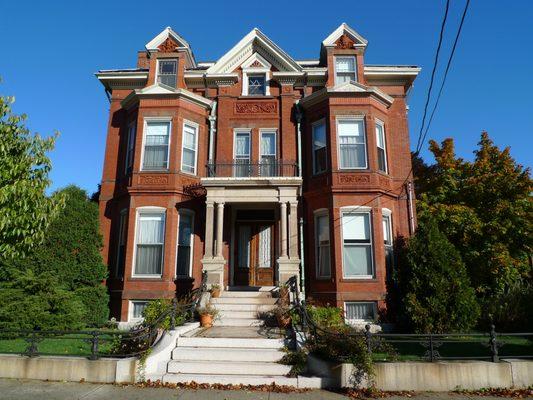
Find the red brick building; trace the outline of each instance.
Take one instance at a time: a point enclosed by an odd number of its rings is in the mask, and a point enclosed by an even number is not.
[[[387,277],[393,265],[392,248],[395,237],[409,235],[415,223],[409,188],[411,168],[406,97],[420,68],[408,66],[365,65],[366,40],[344,23],[322,41],[317,59],[296,61],[258,29],[252,30],[216,62],[198,62],[186,40],[168,27],[153,39],[139,53],[136,69],[103,70],[96,74],[110,98],[110,113],[100,200],[101,227],[105,245],[102,253],[111,270],[107,282],[110,291],[112,315],[123,321],[136,319],[148,299],[170,297],[198,285],[203,270],[208,271],[208,283],[229,286],[277,286],[293,275],[300,276],[307,297],[344,307],[348,320],[374,319],[384,303]]]

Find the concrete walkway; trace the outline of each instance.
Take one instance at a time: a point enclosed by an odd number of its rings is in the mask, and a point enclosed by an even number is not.
[[[344,400],[349,399],[343,395],[321,390],[317,390],[301,393],[277,393],[249,391],[229,391],[210,389],[202,389],[198,390],[186,389],[156,388],[145,388],[133,386],[121,386],[81,383],[59,382],[46,382],[31,380],[0,379],[0,399],[5,400],[96,400],[110,399],[115,400],[211,400],[217,399],[232,400],[248,399],[263,400],[301,399],[306,400]],[[451,399],[455,400],[472,399],[488,400],[497,398],[460,395],[456,394],[422,393],[409,397],[401,397],[395,396],[387,397],[388,400],[411,399]]]

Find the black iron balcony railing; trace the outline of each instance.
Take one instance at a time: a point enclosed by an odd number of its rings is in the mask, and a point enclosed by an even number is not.
[[[216,162],[207,164],[207,177],[229,177],[244,178],[267,177],[295,177],[298,173],[297,164],[293,161],[287,161],[271,159],[264,160],[260,162],[252,162],[248,159],[236,159],[228,162]]]

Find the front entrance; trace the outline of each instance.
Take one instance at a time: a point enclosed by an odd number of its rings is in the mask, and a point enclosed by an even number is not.
[[[270,286],[274,285],[274,264],[275,260],[274,249],[274,225],[273,221],[237,221],[235,227],[234,265],[234,285],[241,286]]]

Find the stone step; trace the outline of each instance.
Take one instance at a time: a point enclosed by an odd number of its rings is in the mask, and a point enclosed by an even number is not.
[[[249,327],[262,326],[264,323],[264,321],[260,319],[244,318],[221,318],[213,321],[213,326],[218,326]]]
[[[205,347],[178,347],[173,350],[172,355],[172,360],[191,361],[223,361],[230,362],[232,361],[277,362],[281,360],[285,354],[282,350],[257,348],[252,351],[246,348],[227,348]]]
[[[233,304],[216,304],[215,308],[221,312],[228,311],[246,311],[263,312],[267,312],[271,311],[276,308],[276,304]]]
[[[198,360],[192,361],[181,361],[171,360],[168,364],[167,371],[170,373],[195,374],[212,374],[237,375],[271,375],[284,376],[290,372],[291,366],[277,363],[265,362],[255,362],[237,361],[233,362],[223,361],[215,361],[211,360],[205,361]]]
[[[232,310],[219,310],[218,318],[223,319],[229,318],[232,319],[258,319],[262,316],[260,312],[254,311]]]
[[[215,309],[218,304],[259,304],[272,305],[276,303],[277,299],[268,297],[221,297],[217,298],[213,298],[209,301],[215,306]]]
[[[253,287],[247,286],[228,286],[226,291],[233,292],[271,292],[275,290],[277,288],[274,286],[264,286],[256,287],[258,286]]]
[[[177,347],[194,347],[229,348],[263,349],[281,349],[285,344],[284,339],[247,338],[220,338],[198,337],[179,337],[177,340]]]
[[[246,291],[223,291],[220,295],[221,298],[238,298],[242,297],[249,298],[271,298],[272,296],[270,292],[264,292],[258,291],[254,292]]]
[[[197,374],[180,374],[166,373],[162,379],[163,383],[188,383],[193,382],[201,384],[212,384],[235,385],[251,385],[255,386],[262,385],[270,385],[274,383],[277,385],[296,387],[298,386],[298,379],[284,376],[252,375],[243,375],[213,374],[209,375]]]

